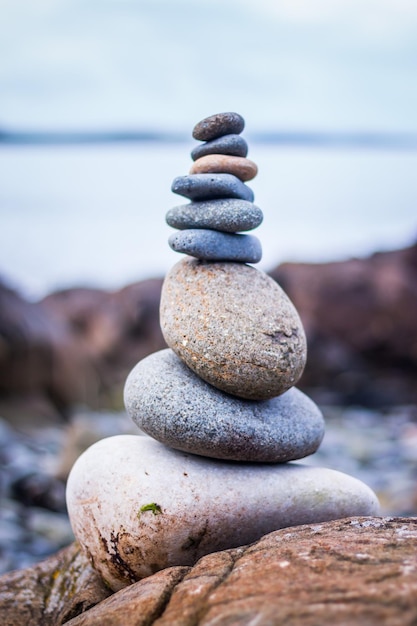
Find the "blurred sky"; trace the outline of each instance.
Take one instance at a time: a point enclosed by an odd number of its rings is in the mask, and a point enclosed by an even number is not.
[[[152,275],[162,275],[178,259],[165,242],[171,232],[162,216],[170,207],[185,201],[170,192],[171,179],[189,171],[192,126],[203,117],[222,111],[239,111],[246,120],[245,136],[250,142],[250,155],[260,167],[252,187],[266,218],[258,233],[264,250],[264,270],[283,260],[328,260],[411,244],[417,233],[417,0],[0,0],[0,131],[78,130],[83,131],[165,131],[182,134],[190,144],[117,144],[38,146],[0,143],[0,274],[35,296],[59,286],[85,283],[114,286]],[[369,133],[414,133],[406,144],[367,146],[255,145],[258,131]]]
[[[0,127],[42,129],[89,129],[143,127],[174,129],[188,132],[197,119],[218,111],[237,110],[244,115],[252,130],[291,129],[398,131],[417,131],[417,1],[410,0],[0,0]]]

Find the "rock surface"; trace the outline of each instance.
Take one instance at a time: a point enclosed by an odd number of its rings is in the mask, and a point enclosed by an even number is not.
[[[247,235],[226,233],[208,229],[188,229],[172,234],[169,238],[169,245],[173,250],[192,256],[204,261],[230,261],[242,263],[256,263],[260,261],[262,257],[262,249],[261,244],[258,238],[252,235]]]
[[[214,263],[206,264],[195,260],[185,259],[175,265],[168,273],[165,279],[161,297],[160,320],[163,335],[170,348],[199,376],[222,391],[248,399],[266,399],[279,395],[296,384],[302,373],[306,359],[306,342],[304,332],[296,310],[281,288],[264,273],[246,265],[234,263]]]
[[[217,199],[205,202],[196,202],[174,207],[167,212],[166,217],[167,223],[174,228],[181,229],[205,228],[233,233],[241,231],[251,230],[260,225],[263,219],[263,214],[260,208],[253,204],[243,200],[226,198],[224,199]]]
[[[296,388],[292,388],[277,398],[257,402],[241,400],[218,390],[202,380],[191,370],[170,350],[162,350],[140,361],[128,376],[125,388],[125,405],[129,415],[144,432],[166,445],[176,449],[213,458],[240,461],[265,462],[282,462],[299,459],[314,453],[320,444],[324,434],[324,420],[318,407],[305,395]]]
[[[194,126],[192,135],[195,140],[207,141],[215,139],[224,135],[233,134],[239,134],[243,131],[245,123],[242,116],[234,112],[226,112],[212,115],[202,120]]]
[[[195,161],[191,167],[189,172],[190,174],[209,173],[228,173],[235,176],[244,182],[251,180],[257,175],[258,169],[254,162],[246,158],[227,155],[215,154],[211,154],[202,157]]]
[[[354,515],[374,515],[379,513],[379,504],[373,492],[357,479],[339,472],[297,464],[239,464],[209,459],[172,450],[148,437],[123,435],[104,439],[90,447],[73,466],[67,482],[67,506],[75,537],[109,586],[116,590],[167,567],[178,565],[192,565],[202,556],[217,550],[238,546],[250,542],[275,529],[304,523],[319,522]]]
[[[65,622],[70,626],[174,626],[217,626],[221,624],[249,625],[255,621],[258,626],[278,626],[285,623],[291,626],[332,626],[336,624],[376,626],[414,626],[417,620],[417,565],[415,557],[417,546],[417,518],[352,518],[279,530],[264,537],[251,546],[237,548],[205,556],[193,567],[172,567],[131,585],[106,599],[101,588],[90,596],[89,602],[76,605],[78,597],[62,599],[54,614],[44,614],[45,598],[50,597],[50,587],[56,567],[56,556],[42,564],[46,586],[33,585],[33,571],[39,567],[9,574],[1,578],[0,612],[5,626],[35,626],[39,624],[59,626]],[[69,570],[68,589],[73,587],[74,570]],[[28,613],[28,598],[35,612]],[[74,554],[75,546],[70,546],[66,552]],[[66,621],[72,613],[74,619]],[[89,603],[96,605],[88,610]]]

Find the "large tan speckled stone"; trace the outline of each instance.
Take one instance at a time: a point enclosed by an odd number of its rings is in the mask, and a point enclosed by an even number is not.
[[[175,265],[166,276],[161,294],[160,321],[163,335],[170,348],[202,379],[225,392],[247,399],[267,399],[281,394],[297,383],[303,371],[306,360],[306,340],[301,321],[295,308],[280,286],[263,272],[245,264],[226,262],[210,263],[187,258]]]

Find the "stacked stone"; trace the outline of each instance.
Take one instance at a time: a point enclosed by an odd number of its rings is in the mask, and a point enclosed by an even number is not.
[[[264,273],[247,264],[254,245],[237,232],[254,226],[262,215],[252,203],[253,193],[245,190],[246,198],[231,196],[235,189],[248,189],[235,174],[248,167],[254,172],[256,165],[234,167],[236,157],[246,162],[246,145],[240,135],[244,123],[231,127],[241,117],[230,113],[209,117],[195,127],[194,136],[207,142],[192,151],[195,159],[190,175],[174,179],[173,191],[188,195],[192,203],[169,211],[167,221],[182,231],[169,241],[173,248],[189,254],[168,272],[161,292],[160,325],[169,348],[150,355],[137,364],[126,380],[125,401],[127,412],[149,437],[126,435],[107,438],[93,445],[77,460],[68,478],[67,503],[74,534],[106,582],[115,590],[166,567],[193,564],[204,554],[249,543],[278,528],[351,516],[379,514],[379,506],[374,493],[359,480],[332,470],[287,462],[315,453],[325,432],[321,412],[312,400],[295,387],[306,362],[306,339],[298,313],[279,285]],[[212,186],[219,190],[213,195]]]
[[[259,226],[263,219],[262,211],[253,204],[254,195],[252,190],[243,183],[256,177],[258,166],[247,158],[248,146],[246,142],[240,135],[244,127],[244,119],[236,113],[224,113],[209,117],[197,124],[193,131],[193,138],[206,142],[194,149],[191,154],[194,163],[190,170],[189,175],[177,177],[174,181],[172,187],[173,192],[191,199],[192,203],[175,207],[166,214],[166,223],[182,232],[170,236],[169,243],[172,249],[206,261],[230,261],[250,263],[258,263],[262,258],[262,249],[259,239],[251,235],[242,235],[237,233],[251,230]]]
[[[244,119],[236,113],[223,113],[206,118],[195,126],[192,137],[206,142],[193,149],[192,156],[195,160],[189,175],[175,178],[171,190],[192,199],[191,203],[171,209],[166,216],[167,223],[181,231],[168,239],[172,249],[197,258],[180,261],[166,276],[162,293],[160,315],[161,328],[170,350],[157,353],[139,363],[128,380],[125,394],[127,410],[139,427],[152,437],[173,448],[209,457],[237,461],[284,462],[302,458],[316,451],[324,435],[324,422],[318,407],[305,395],[294,387],[302,373],[306,359],[306,339],[299,316],[283,290],[268,275],[244,264],[261,260],[261,244],[255,236],[236,233],[253,228],[262,222],[262,211],[252,203],[254,193],[242,182],[256,176],[257,166],[246,157],[248,145],[240,135],[244,127]]]

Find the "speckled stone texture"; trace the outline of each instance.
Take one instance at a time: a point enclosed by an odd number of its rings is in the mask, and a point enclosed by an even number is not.
[[[233,134],[239,134],[243,131],[245,123],[243,117],[234,112],[226,112],[212,115],[202,120],[194,126],[192,135],[194,139],[205,141],[213,140],[224,135]]]
[[[161,296],[160,317],[161,328],[167,345],[199,376],[222,391],[247,399],[267,399],[279,395],[297,383],[305,366],[307,350],[305,336],[301,321],[295,308],[279,285],[264,273],[247,265],[235,263],[206,263],[192,259],[183,259],[168,272],[164,282]]]
[[[188,229],[172,234],[168,241],[170,246],[174,251],[179,252],[207,261],[231,261],[243,263],[256,263],[260,261],[262,257],[262,249],[261,244],[258,238],[252,235],[246,235],[225,233],[213,230],[201,229]]]
[[[141,429],[155,439],[173,448],[213,458],[237,461],[266,462],[283,462],[300,459],[315,452],[321,443],[324,433],[324,421],[320,411],[311,399],[294,387],[278,397],[258,402],[237,398],[220,391],[200,378],[178,358],[172,350],[167,349],[155,353],[140,361],[128,376],[125,388],[125,404],[128,414]]]
[[[251,180],[256,176],[258,169],[254,162],[246,158],[217,154],[213,154],[202,157],[194,162],[189,171],[190,174],[207,173],[228,173],[237,177],[243,182]]]
[[[171,190],[175,193],[193,200],[205,200],[213,198],[239,198],[251,202],[255,199],[253,191],[235,176],[228,174],[194,174],[176,177],[172,184]]]
[[[191,152],[191,157],[194,161],[209,154],[227,154],[235,156],[246,157],[248,152],[248,145],[244,138],[239,135],[233,134],[226,135],[205,143],[197,145]]]
[[[174,207],[167,212],[166,217],[166,221],[171,227],[182,230],[186,229],[203,228],[233,233],[250,230],[254,229],[262,223],[263,215],[261,209],[252,203],[243,200],[226,198],[202,202],[196,202]]]
[[[256,540],[266,533],[281,528],[306,523],[320,522],[355,515],[377,515],[380,508],[375,494],[359,480],[337,471],[295,463],[277,464],[234,463],[212,459],[173,450],[146,436],[122,435],[103,439],[92,446],[77,459],[70,473],[67,484],[67,506],[74,534],[100,574],[114,591],[167,567],[193,564],[202,556],[218,550],[236,547]]]

